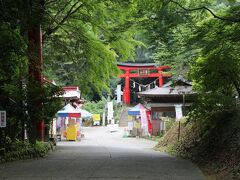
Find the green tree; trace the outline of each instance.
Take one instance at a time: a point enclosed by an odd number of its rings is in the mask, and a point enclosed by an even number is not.
[[[60,84],[67,85],[75,84],[80,86],[84,95],[93,96],[91,92],[97,93],[102,95],[102,90],[109,91],[109,85],[111,77],[118,75],[118,70],[116,64],[117,60],[126,60],[133,57],[135,46],[142,45],[138,41],[134,39],[135,30],[134,21],[139,20],[134,16],[137,12],[135,5],[136,3],[128,1],[124,2],[114,1],[107,0],[109,1],[74,1],[63,3],[56,1],[47,5],[47,11],[46,16],[51,17],[50,22],[44,29],[45,44],[44,48],[45,70],[45,74],[55,78]]]
[[[44,7],[44,1],[1,1],[0,8],[2,15],[0,19],[1,25],[1,32],[2,44],[4,52],[0,54],[3,55],[1,59],[3,82],[1,87],[3,94],[1,97],[6,100],[1,102],[9,115],[7,120],[9,121],[7,134],[13,141],[16,138],[20,138],[20,133],[23,139],[25,127],[26,124],[31,144],[36,142],[36,126],[39,119],[38,118],[43,117],[43,112],[44,105],[42,105],[43,94],[44,88],[41,84],[40,79],[40,74],[41,68],[39,62],[39,50],[38,48],[40,40],[38,35],[40,25],[43,21]],[[47,117],[46,113],[44,117]]]
[[[132,15],[136,14],[135,3],[130,1],[121,2],[116,0],[101,1],[75,0],[68,1],[46,0],[28,1],[30,0],[18,1],[9,1],[3,0],[0,4],[0,8],[2,15],[0,18],[1,23],[6,23],[10,26],[9,31],[19,29],[19,34],[24,40],[28,48],[25,47],[25,53],[23,56],[29,61],[26,61],[29,71],[26,71],[26,75],[23,89],[25,90],[24,101],[25,107],[28,113],[28,128],[32,143],[36,143],[36,127],[39,119],[46,113],[44,105],[46,98],[45,90],[40,81],[38,76],[40,75],[41,69],[39,62],[39,40],[38,34],[40,25],[43,29],[44,65],[45,69],[45,74],[51,76],[48,78],[54,78],[58,77],[59,82],[64,85],[75,84],[80,86],[85,94],[89,91],[97,92],[99,95],[103,89],[108,90],[108,85],[111,77],[117,75],[116,61],[119,59],[124,60],[133,55],[135,46],[140,45],[134,38],[134,27],[132,23],[136,18]],[[6,86],[11,86],[7,82]],[[4,61],[8,60],[4,57]]]
[[[1,110],[7,110],[7,127],[5,128],[5,132],[9,137],[13,139],[18,138],[23,138],[24,126],[25,121],[26,123],[26,107],[24,103],[26,92],[24,86],[24,81],[27,75],[27,59],[25,55],[26,45],[23,39],[20,34],[20,30],[11,28],[11,26],[7,23],[1,23],[0,28],[0,74],[0,106]],[[2,137],[0,142],[2,143]]]
[[[91,101],[86,102],[83,107],[84,109],[92,113],[93,114],[102,114],[105,108],[106,102],[107,104],[107,99],[103,98],[101,100],[97,102]]]

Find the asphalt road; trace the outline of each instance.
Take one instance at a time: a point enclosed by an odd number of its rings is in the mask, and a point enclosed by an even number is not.
[[[29,160],[6,163],[7,164],[0,164],[0,180],[79,180],[158,180],[203,180],[205,178],[199,169],[194,165],[188,161],[173,157],[161,152],[157,152],[151,149],[156,143],[156,142],[144,139],[136,138],[123,138],[123,129],[117,132],[109,132],[106,127],[92,127],[83,129],[85,136],[80,142],[69,142],[65,141],[59,142],[56,151],[44,158],[36,160]]]

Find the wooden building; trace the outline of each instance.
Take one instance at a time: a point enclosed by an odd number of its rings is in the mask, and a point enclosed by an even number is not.
[[[161,87],[156,87],[152,89],[143,92],[139,92],[138,94],[142,99],[145,103],[147,107],[151,109],[151,118],[153,129],[153,135],[157,135],[161,130],[164,130],[164,123],[162,122],[164,117],[168,116],[176,118],[176,107],[178,107],[182,108],[182,114],[184,115],[186,111],[192,104],[196,95],[196,93],[192,90],[192,86],[191,82],[187,81],[184,79],[180,77],[176,81],[172,82],[169,82]]]

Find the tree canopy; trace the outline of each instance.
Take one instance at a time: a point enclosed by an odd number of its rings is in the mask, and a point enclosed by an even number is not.
[[[101,94],[103,90],[108,91],[109,87],[110,78],[118,74],[118,70],[115,62],[127,60],[135,55],[134,47],[142,44],[139,41],[135,40],[134,34],[136,28],[134,24],[139,20],[135,17],[137,14],[137,10],[134,3],[130,1],[127,1],[123,3],[119,1],[107,0],[109,1],[68,1],[64,3],[60,1],[53,1],[47,4],[46,16],[50,21],[46,27],[43,27],[44,33],[44,46],[45,74],[55,79],[60,83],[66,85],[76,84],[79,85],[83,93],[91,96],[91,92]]]

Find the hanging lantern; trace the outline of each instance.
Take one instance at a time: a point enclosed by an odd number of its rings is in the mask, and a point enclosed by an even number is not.
[[[139,93],[141,90],[141,86],[139,86]]]

